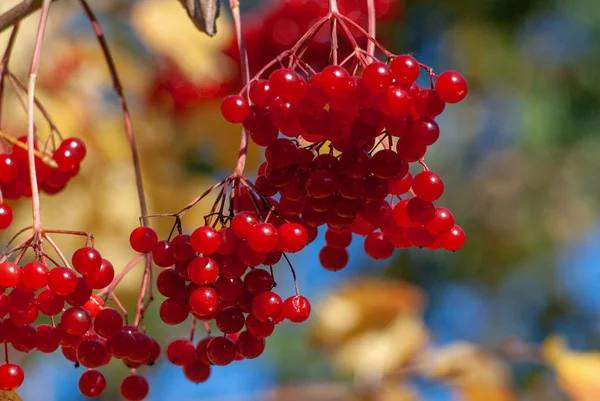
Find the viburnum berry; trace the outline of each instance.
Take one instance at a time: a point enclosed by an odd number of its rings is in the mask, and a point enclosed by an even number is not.
[[[175,262],[174,258],[173,249],[168,241],[163,240],[156,243],[152,250],[152,254],[153,260],[156,265],[160,267],[168,267],[172,266]]]
[[[265,338],[269,336],[273,333],[275,326],[273,322],[262,322],[255,317],[251,314],[248,314],[246,318],[245,325],[246,329],[256,338]]]
[[[283,310],[283,302],[279,296],[273,292],[269,291],[267,292],[263,292],[256,295],[252,303],[252,314],[261,322],[273,321],[280,317]]]
[[[462,228],[458,225],[454,225],[452,229],[444,233],[440,237],[440,243],[442,248],[449,251],[455,251],[461,248],[464,244],[466,240],[466,236]]]
[[[214,288],[206,286],[201,286],[192,291],[189,298],[189,308],[197,315],[203,317],[209,316],[217,311],[219,303],[219,298],[217,292]]]
[[[254,359],[261,355],[264,351],[266,343],[264,338],[260,338],[254,337],[249,331],[245,331],[240,333],[236,341],[237,350],[241,356],[247,359]]]
[[[463,100],[466,96],[468,91],[468,87],[466,79],[459,73],[455,71],[445,71],[437,77],[435,85],[435,91],[444,102],[449,103],[457,103]]]
[[[149,386],[147,381],[144,377],[140,375],[133,374],[124,378],[120,385],[120,392],[123,398],[127,401],[141,401],[145,399],[148,394],[149,390]]]
[[[249,106],[247,100],[241,96],[237,95],[231,95],[227,96],[222,100],[220,108],[222,116],[228,121],[232,123],[240,123],[245,120],[249,113]]]
[[[376,259],[385,259],[389,258],[392,254],[394,250],[394,245],[390,241],[383,233],[379,231],[375,231],[367,235],[364,242],[364,247],[365,251],[371,258]]]
[[[260,79],[255,81],[250,85],[249,92],[249,97],[251,102],[261,107],[268,107],[271,103],[274,100],[275,96],[267,80]]]
[[[283,304],[283,317],[295,323],[300,323],[306,321],[310,315],[311,311],[311,306],[309,301],[305,297],[300,295],[295,295],[297,296],[292,296],[286,299]]]
[[[235,358],[237,352],[237,348],[235,342],[229,338],[221,336],[217,337],[214,337],[208,342],[206,350],[208,359],[214,364],[220,366],[225,366],[231,363]]]
[[[435,216],[435,207],[432,202],[426,201],[418,197],[410,198],[406,204],[406,212],[411,221],[417,223],[422,224],[426,224],[430,222]],[[398,224],[402,225],[400,221],[397,220]]]
[[[155,231],[151,228],[147,227],[137,227],[131,232],[129,240],[132,248],[134,250],[137,252],[144,253],[152,251],[152,250],[158,241],[158,236]]]
[[[239,278],[235,278],[231,279],[221,276],[214,282],[214,287],[217,292],[219,298],[225,301],[235,301],[239,299],[244,293],[244,289],[245,289],[243,281]]]
[[[49,272],[48,281],[48,288],[58,295],[65,296],[72,294],[76,290],[78,282],[78,279],[76,275],[71,269],[64,267],[55,267]]]
[[[183,370],[186,378],[190,381],[194,383],[202,383],[208,380],[209,376],[210,378],[211,369],[210,365],[201,361],[197,359],[184,366]]]
[[[186,234],[178,234],[171,240],[170,244],[173,249],[173,255],[176,262],[186,262],[190,260],[194,257],[196,252],[193,248],[191,244],[191,236]]]
[[[21,386],[24,380],[24,373],[21,367],[15,364],[10,363],[6,363],[0,366],[0,389],[6,391],[11,391],[15,390]]]
[[[279,239],[277,229],[271,223],[259,223],[251,228],[248,238],[248,243],[252,249],[258,252],[269,252],[273,251],[278,247]]]
[[[78,387],[81,394],[88,398],[96,398],[102,395],[106,388],[106,380],[103,374],[96,370],[86,370],[80,377],[78,383]]]
[[[194,361],[196,357],[196,348],[190,340],[186,339],[176,339],[169,343],[167,347],[166,354],[167,359],[173,364],[177,366],[184,366]]]
[[[245,319],[244,315],[242,311],[239,307],[235,306],[231,306],[223,309],[218,312],[215,317],[215,322],[217,326],[223,333],[227,334],[231,334],[239,332],[243,328],[245,323]]]
[[[392,82],[392,77],[390,67],[380,62],[374,62],[366,66],[362,74],[362,81],[366,88],[373,93],[383,93]]]
[[[0,230],[4,230],[10,226],[13,220],[13,212],[11,208],[8,204],[4,203],[0,203]]]
[[[21,283],[23,287],[32,290],[37,290],[42,288],[46,286],[48,282],[49,272],[48,267],[38,262],[28,262],[23,268],[21,276]]]
[[[347,92],[347,90],[350,85],[350,77],[347,71],[342,67],[335,65],[330,65],[322,70],[319,82],[323,91],[328,95],[333,97],[342,95]]]
[[[264,292],[270,291],[274,285],[273,278],[270,273],[266,270],[262,269],[254,269],[248,272],[244,278],[244,284],[247,291],[255,295]]]
[[[190,312],[190,306],[182,299],[172,298],[168,298],[163,301],[159,309],[159,316],[163,322],[169,325],[176,325],[184,322],[187,318]]]
[[[284,252],[288,252],[292,253],[297,252],[305,248],[308,243],[308,234],[305,228],[301,224],[295,223],[285,223],[278,228],[279,249]]]
[[[11,155],[5,154],[0,154],[0,182],[7,184],[13,182],[17,179],[19,172],[19,168],[16,161]]]
[[[40,352],[47,353],[51,353],[57,350],[60,344],[60,332],[54,327],[47,325],[42,324],[36,327],[36,347]]]
[[[104,308],[95,316],[93,324],[94,329],[98,335],[108,339],[116,335],[122,329],[123,325],[123,318],[120,313],[116,310],[111,308]]]
[[[89,247],[83,247],[75,251],[72,256],[72,264],[76,271],[83,275],[87,275],[96,273],[100,268],[102,264],[102,258],[100,254],[96,249]]]
[[[105,365],[110,359],[109,353],[105,345],[102,341],[95,339],[85,339],[77,346],[77,358],[82,366],[92,369]]]
[[[236,252],[240,242],[240,238],[235,234],[231,228],[227,227],[224,227],[219,230],[220,245],[216,253],[223,256],[232,255]]]
[[[9,261],[5,261],[7,262],[0,263],[0,286],[6,288],[14,288],[20,283],[22,271],[18,265]]]
[[[407,172],[403,177],[399,175],[393,178],[388,181],[388,190],[391,195],[399,196],[404,194],[410,190],[412,183],[413,178],[411,173]]]
[[[201,254],[211,254],[215,252],[219,249],[221,238],[218,233],[214,228],[207,226],[203,226],[196,229],[192,234],[190,240],[191,245],[195,251]]]
[[[204,337],[197,343],[195,352],[197,360],[198,360],[202,363],[209,365],[211,364],[211,362],[208,358],[207,353],[207,348],[208,344],[212,339],[213,337],[209,335]]]
[[[418,120],[413,122],[412,127],[412,134],[415,140],[421,144],[427,146],[434,144],[438,140],[440,133],[439,126],[435,121],[427,117],[423,117]]]
[[[197,257],[191,260],[187,267],[189,279],[193,282],[200,285],[212,284],[216,280],[219,275],[219,268],[216,262],[212,258],[201,256],[203,257]]]
[[[92,289],[88,286],[83,278],[79,277],[77,282],[77,286],[75,291],[65,297],[65,301],[72,306],[77,307],[82,306],[89,300],[92,295]]]
[[[409,55],[400,55],[391,60],[390,69],[392,77],[396,84],[400,85],[406,88],[416,81],[420,72],[420,67],[418,61],[413,57]]]
[[[66,333],[77,336],[77,335],[81,335],[89,329],[91,325],[91,319],[88,312],[82,308],[76,307],[71,307],[73,308],[66,309],[63,313],[60,320],[63,329]]]
[[[60,313],[64,306],[64,298],[56,294],[49,289],[41,291],[37,298],[37,306],[40,312],[48,316],[54,316]]]
[[[319,259],[321,264],[326,270],[333,271],[337,271],[343,269],[347,265],[349,258],[348,252],[344,249],[332,248],[334,247],[326,246],[321,249],[319,255]]]
[[[113,279],[115,274],[113,265],[107,260],[103,259],[101,263],[100,269],[94,273],[88,274],[83,277],[84,282],[89,288],[94,289],[102,289],[106,287],[111,283]]]
[[[434,172],[430,171],[422,171],[413,178],[412,187],[415,193],[415,195],[424,200],[430,202],[437,200],[442,195],[444,188],[443,182],[440,176]]]

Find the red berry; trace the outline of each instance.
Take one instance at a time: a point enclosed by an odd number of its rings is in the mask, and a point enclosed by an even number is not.
[[[399,55],[392,60],[390,64],[390,68],[392,76],[396,83],[404,87],[408,87],[417,80],[420,72],[420,67],[418,61],[413,57],[409,55]]]
[[[114,277],[114,268],[111,263],[107,260],[103,258],[100,269],[96,272],[91,274],[86,275],[83,277],[84,281],[89,288],[94,289],[102,289],[108,286],[112,281]]]
[[[4,203],[0,203],[0,230],[4,230],[10,226],[13,220],[13,214],[12,210],[10,206]]]
[[[131,232],[129,240],[132,248],[134,251],[142,253],[150,252],[158,242],[158,237],[156,233],[152,228],[146,227],[137,227]]]
[[[264,338],[257,338],[252,335],[249,331],[245,331],[240,333],[236,341],[237,350],[242,357],[248,359],[254,359],[261,355],[264,351],[266,343]]]
[[[445,233],[440,236],[440,243],[442,248],[449,251],[455,251],[461,248],[464,244],[466,240],[466,236],[462,228],[458,225],[454,225],[454,227]]]
[[[412,183],[412,187],[416,195],[417,196],[425,201],[432,202],[438,199],[442,195],[444,188],[443,181],[439,175],[431,171],[422,171],[415,176]]]
[[[295,223],[285,223],[278,228],[279,245],[279,249],[284,252],[288,252],[292,253],[297,252],[305,248],[308,243],[308,234],[305,228],[301,224]]]
[[[171,342],[167,347],[166,354],[167,359],[173,364],[177,366],[184,366],[194,361],[196,357],[196,348],[190,340],[186,339],[176,339]]]
[[[249,94],[250,101],[260,107],[268,107],[271,103],[274,100],[275,96],[267,80],[260,79],[250,84]]]
[[[78,388],[82,395],[89,398],[96,398],[102,395],[106,388],[106,380],[103,374],[96,370],[86,370],[80,377],[78,383]]]
[[[404,194],[410,190],[412,183],[413,178],[411,173],[407,172],[403,177],[399,175],[393,178],[388,181],[388,190],[391,195],[399,196]]]
[[[434,118],[439,115],[444,111],[445,107],[445,103],[434,90],[430,89],[421,90],[413,100],[415,109],[418,114],[424,117]]]
[[[48,282],[49,274],[48,267],[38,262],[28,262],[23,268],[21,278],[21,283],[23,287],[32,290],[37,290],[42,288],[46,286]]]
[[[251,228],[248,238],[248,243],[252,249],[258,252],[265,252],[263,253],[274,251],[278,246],[279,241],[277,229],[271,223],[259,223]]]
[[[387,88],[383,102],[381,106],[383,111],[386,115],[393,116],[403,116],[407,115],[409,111],[412,104],[412,100],[410,96],[403,88],[391,85]]]
[[[394,250],[394,245],[390,241],[383,233],[379,231],[375,231],[367,235],[364,242],[364,247],[365,251],[371,258],[376,259],[385,259],[389,258],[392,254]]]
[[[234,360],[236,355],[237,349],[235,342],[230,339],[226,337],[213,337],[207,345],[207,356],[210,361],[214,364],[220,366],[224,366],[230,364]]]
[[[239,299],[244,293],[244,285],[243,281],[239,278],[230,279],[222,276],[220,276],[215,282],[214,286],[219,298],[225,301],[235,301]]]
[[[423,117],[412,124],[412,134],[417,142],[425,146],[429,146],[435,143],[439,137],[440,132],[438,124],[433,120],[427,117]]]
[[[446,232],[452,229],[455,221],[453,216],[449,209],[442,207],[435,207],[435,216],[425,227],[429,232],[436,234],[441,234]]]
[[[175,262],[174,258],[173,249],[168,241],[158,241],[153,248],[152,251],[153,260],[156,265],[160,267],[168,267],[172,266]]]
[[[6,391],[11,391],[15,390],[21,386],[24,380],[24,373],[21,367],[17,365],[9,363],[4,363],[6,364],[0,365],[0,389]]]
[[[463,100],[466,96],[468,92],[468,86],[465,78],[459,73],[455,71],[446,71],[441,74],[438,77],[435,84],[435,90],[442,100],[447,103],[457,103]]]
[[[89,329],[91,325],[91,319],[88,312],[82,308],[76,307],[71,307],[73,308],[66,309],[63,313],[60,320],[61,325],[64,331],[68,334],[76,336],[81,335]]]
[[[189,300],[190,309],[197,315],[203,317],[209,316],[213,314],[217,311],[219,304],[219,298],[216,290],[213,288],[205,286],[201,286],[193,290],[190,295]]]
[[[285,68],[281,68],[272,72],[269,78],[269,86],[275,96],[283,97],[292,102],[298,102],[306,94],[307,88],[305,80],[297,73],[290,69]]]
[[[22,272],[18,265],[9,261],[5,261],[7,262],[0,263],[0,286],[7,288],[14,288],[20,283]]]
[[[58,295],[65,296],[72,294],[76,290],[78,283],[78,279],[75,273],[71,269],[64,267],[55,267],[50,271],[49,275],[48,286],[51,291]]]
[[[295,323],[300,323],[306,321],[310,315],[311,311],[311,306],[309,301],[304,297],[300,295],[296,295],[288,298],[284,301],[283,308],[283,317]]]
[[[75,251],[72,256],[72,264],[76,271],[85,276],[86,275],[93,274],[100,270],[102,263],[102,258],[100,254],[96,249],[89,247],[84,247]]]
[[[159,313],[161,320],[165,323],[169,325],[176,325],[181,323],[185,321],[188,316],[190,311],[190,307],[184,300],[175,298],[167,298],[161,305],[159,309]]]
[[[17,179],[19,172],[18,164],[14,158],[7,154],[0,154],[0,182],[7,184],[13,182]]]
[[[89,300],[92,295],[92,289],[88,286],[83,278],[79,277],[77,282],[77,286],[74,292],[65,297],[65,301],[72,306],[78,307],[83,305]]]
[[[111,308],[104,308],[95,316],[94,321],[94,329],[98,335],[108,339],[118,334],[121,330],[123,326],[123,318],[120,313],[116,310]]]
[[[319,82],[323,91],[328,95],[333,97],[342,95],[346,93],[351,84],[350,81],[350,77],[347,71],[342,67],[335,65],[330,65],[322,70]]]
[[[236,235],[231,228],[227,227],[219,229],[220,245],[216,253],[223,256],[232,255],[236,252],[239,245],[241,241]]]
[[[124,378],[120,385],[120,392],[123,398],[127,401],[141,401],[145,399],[149,391],[149,386],[147,381],[144,377],[140,375],[133,374]]]
[[[242,97],[238,95],[229,95],[222,100],[220,108],[222,116],[228,121],[232,123],[240,123],[244,121],[249,114],[249,106],[247,101]]]
[[[186,234],[178,234],[171,240],[170,244],[173,249],[173,255],[176,262],[186,262],[190,260],[194,257],[196,252],[191,245],[191,236]]]
[[[250,313],[246,318],[245,326],[248,331],[256,338],[265,338],[269,336],[273,333],[275,326],[273,322],[261,322],[255,317]]]
[[[266,292],[271,290],[274,284],[273,279],[271,275],[267,270],[261,269],[254,269],[247,273],[244,278],[244,282],[246,290],[252,294],[256,295],[262,292]]]
[[[227,307],[218,312],[215,317],[215,321],[217,326],[223,333],[227,334],[231,334],[239,332],[244,326],[245,322],[245,318],[243,313],[241,309],[235,305],[231,307]]]
[[[219,268],[216,262],[212,259],[208,257],[196,257],[190,261],[187,268],[188,272],[189,279],[193,282],[200,285],[212,284],[216,280],[219,275]]]
[[[321,249],[319,255],[319,259],[321,264],[326,270],[333,271],[337,271],[343,269],[347,265],[349,258],[348,252],[344,249],[332,248],[334,247],[326,246]]]
[[[325,233],[325,241],[327,245],[334,248],[343,249],[347,248],[351,244],[352,240],[352,232],[348,230],[341,231],[328,229]]]
[[[192,382],[198,384],[207,381],[210,376],[211,370],[210,365],[203,362],[199,360],[195,360],[190,363],[184,366],[184,369],[183,369],[185,377]]]
[[[77,346],[77,358],[82,366],[93,369],[105,365],[110,359],[110,355],[105,345],[102,341],[95,339],[85,339]]]
[[[221,239],[218,232],[211,227],[207,226],[203,226],[196,229],[192,234],[190,240],[191,245],[195,251],[201,254],[211,254],[217,251],[220,245]]]
[[[376,94],[383,93],[392,82],[392,77],[390,67],[380,62],[374,62],[366,66],[362,74],[362,82],[369,91]]]
[[[281,315],[283,308],[283,303],[280,297],[275,293],[270,291],[268,292],[263,292],[256,295],[252,303],[252,313],[260,322],[274,321]]]
[[[64,306],[64,297],[54,294],[50,289],[46,289],[39,294],[37,298],[37,306],[40,312],[48,316],[53,316],[59,314],[62,310]]]
[[[253,226],[255,226],[259,221],[257,215],[253,212],[244,211],[235,215],[231,223],[231,228],[236,236],[243,239],[247,239]]]
[[[427,224],[434,218],[435,214],[435,207],[432,202],[426,201],[418,197],[414,197],[410,198],[406,204],[406,212],[411,221],[416,223],[423,224]],[[397,224],[404,225],[397,218]]]
[[[36,347],[40,352],[47,353],[51,353],[57,350],[60,344],[60,334],[58,330],[50,325],[46,325],[42,324],[37,327],[36,338],[37,343]]]

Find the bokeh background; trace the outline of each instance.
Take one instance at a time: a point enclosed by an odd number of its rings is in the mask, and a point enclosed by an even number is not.
[[[506,401],[600,400],[600,327],[598,317],[600,301],[600,112],[600,8],[595,0],[377,0],[379,39],[394,53],[410,52],[437,71],[453,69],[463,72],[471,86],[466,101],[451,107],[438,119],[443,135],[428,153],[428,166],[442,173],[447,188],[440,204],[450,207],[468,235],[466,247],[455,253],[425,250],[397,251],[392,260],[377,263],[367,258],[358,240],[351,247],[351,265],[336,274],[321,269],[317,260],[323,234],[300,255],[292,255],[302,293],[314,302],[313,317],[303,325],[283,324],[270,339],[263,357],[214,370],[210,381],[197,386],[186,381],[180,369],[163,362],[145,372],[151,382],[150,400],[191,400]],[[214,39],[197,32],[176,0],[91,1],[104,26],[131,103],[151,212],[172,213],[231,171],[236,159],[239,128],[222,121],[218,109],[221,96],[239,89],[239,63],[230,15],[224,6]],[[92,30],[75,2],[58,1],[52,6],[39,79],[39,94],[65,136],[82,136],[91,147],[81,173],[59,196],[43,198],[43,220],[46,227],[93,231],[100,251],[121,267],[132,257],[127,239],[138,218],[134,181],[118,103]],[[325,14],[326,0],[241,0],[243,23],[253,71],[295,42],[313,19]],[[26,364],[26,381],[19,393],[25,401],[80,400],[76,383],[81,370],[61,358],[35,354],[14,356]],[[24,77],[30,60],[37,14],[23,23],[11,69]],[[21,136],[25,128],[23,109],[15,99],[6,103],[4,130]],[[146,315],[150,332],[165,341],[187,334],[187,327],[171,329],[159,324],[155,307]],[[141,271],[134,271],[120,286],[119,295],[132,308]],[[117,384],[126,369],[115,363],[103,369],[113,385],[102,400],[118,399]],[[366,22],[363,0],[340,0],[351,17]],[[277,266],[278,291],[292,294],[292,278],[285,266]],[[16,227],[28,225],[30,204],[16,203]],[[185,217],[187,229],[199,224],[210,199]],[[259,149],[251,146],[248,167],[250,177],[261,160]],[[173,221],[156,220],[154,227],[165,237]],[[77,239],[65,238],[61,244],[67,251],[81,245]],[[326,61],[327,49],[311,55],[317,64]],[[0,12],[18,2],[4,0]],[[327,34],[317,38],[326,49]],[[9,32],[0,35],[4,47]]]

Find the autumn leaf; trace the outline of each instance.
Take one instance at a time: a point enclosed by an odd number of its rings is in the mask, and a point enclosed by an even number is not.
[[[554,369],[559,386],[570,396],[573,401],[596,401],[600,400],[600,352],[580,352],[569,349],[565,340],[559,336],[554,335],[547,338],[542,345],[542,356],[546,363]]]
[[[516,401],[516,395],[513,389],[511,377],[506,363],[490,353],[473,344],[465,343],[455,343],[442,348],[429,349],[420,356],[419,363],[419,369],[424,376],[437,380],[445,381],[454,386],[464,401]]]

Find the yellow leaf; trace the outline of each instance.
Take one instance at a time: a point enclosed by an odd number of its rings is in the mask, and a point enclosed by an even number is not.
[[[467,343],[457,343],[441,348],[428,350],[420,356],[420,369],[423,374],[431,378],[448,382],[454,386],[464,401],[516,401],[516,396],[512,386],[512,382],[508,368],[505,362],[475,345]]]
[[[12,391],[8,391],[0,390],[0,401],[22,401],[22,399],[16,392]]]
[[[551,336],[546,339],[542,345],[542,356],[547,363],[553,368],[556,374],[559,386],[575,401],[596,401],[600,400],[600,352],[580,352],[569,349],[564,339],[558,336]]]

